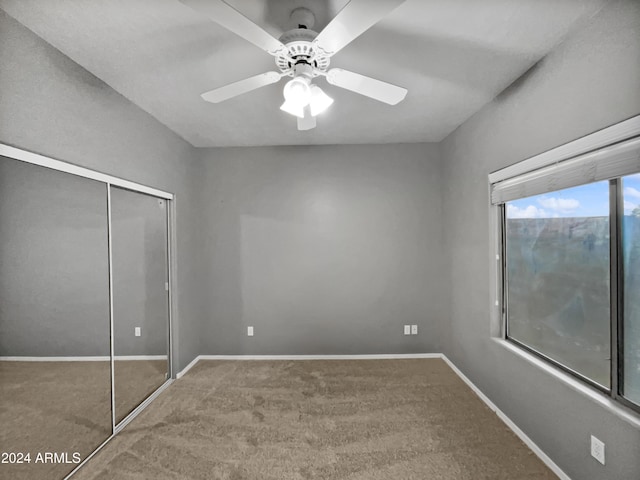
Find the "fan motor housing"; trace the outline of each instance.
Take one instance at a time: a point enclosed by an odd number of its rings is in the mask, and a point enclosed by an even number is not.
[[[329,65],[329,57],[321,53],[315,46],[313,42],[319,33],[306,28],[298,28],[285,32],[279,39],[287,48],[287,55],[278,55],[275,59],[276,64],[282,72],[289,72],[297,63],[305,63],[311,65],[314,70],[314,76],[318,75],[315,71],[325,72]]]

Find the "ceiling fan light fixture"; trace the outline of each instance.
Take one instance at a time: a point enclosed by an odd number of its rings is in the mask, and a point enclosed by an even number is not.
[[[332,105],[333,99],[311,83],[315,77],[324,76],[329,84],[390,105],[395,105],[402,101],[408,93],[406,88],[340,68],[329,69],[330,58],[380,21],[406,0],[379,0],[368,2],[364,0],[345,1],[346,5],[339,12],[319,33],[312,31],[316,19],[311,11],[303,7],[295,9],[291,12],[292,29],[285,32],[277,39],[224,0],[178,0],[184,4],[207,16],[231,32],[245,39],[275,58],[278,71],[267,72],[225,85],[201,94],[203,100],[215,104],[275,83],[285,76],[294,77],[284,85],[283,93],[285,101],[280,109],[298,118],[298,130],[307,130],[315,127],[316,117]]]
[[[299,118],[304,118],[304,106],[300,106],[298,103],[288,100],[287,100],[281,105],[280,109],[283,111],[295,116]]]
[[[334,100],[325,93],[321,88],[316,85],[311,85],[310,106],[310,112],[313,117],[317,116],[325,111],[333,104]]]
[[[302,76],[299,76],[294,78],[285,84],[283,92],[286,103],[290,103],[300,107],[301,109],[308,105],[311,99],[311,89],[309,80]]]

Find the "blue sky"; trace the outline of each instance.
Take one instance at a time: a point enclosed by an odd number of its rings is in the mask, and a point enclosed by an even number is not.
[[[507,218],[537,218],[570,217],[605,216],[609,215],[609,193],[608,182],[604,181],[517,200],[507,203]],[[623,193],[625,209],[625,215],[630,214],[632,210],[640,205],[640,174],[623,177]]]

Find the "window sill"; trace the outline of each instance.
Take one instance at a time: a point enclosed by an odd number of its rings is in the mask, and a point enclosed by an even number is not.
[[[574,390],[585,396],[618,417],[636,428],[640,429],[640,415],[625,407],[606,395],[592,387],[582,382],[565,372],[517,346],[501,338],[491,338],[497,344],[509,351],[519,356],[562,382]]]

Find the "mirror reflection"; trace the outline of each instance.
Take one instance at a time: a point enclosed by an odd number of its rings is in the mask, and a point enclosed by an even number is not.
[[[111,186],[111,218],[113,293],[114,352],[114,379],[116,423],[121,421],[152,393],[167,380],[169,371],[168,354],[169,299],[168,294],[168,265],[167,202],[163,199]]]
[[[0,156],[0,451],[22,456],[22,463],[3,464],[3,478],[35,480],[62,478],[112,434],[111,395],[107,197],[105,184]]]

